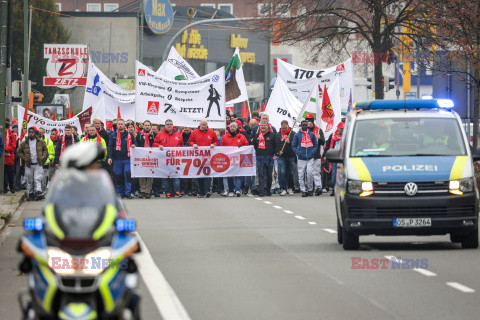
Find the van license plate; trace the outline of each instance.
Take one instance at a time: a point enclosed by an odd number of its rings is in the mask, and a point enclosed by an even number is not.
[[[431,225],[431,218],[398,218],[393,220],[393,226],[396,227],[430,227]]]

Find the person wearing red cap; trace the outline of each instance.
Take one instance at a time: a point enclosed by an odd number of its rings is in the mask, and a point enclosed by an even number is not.
[[[25,174],[27,187],[28,197],[27,201],[41,200],[45,197],[42,194],[42,185],[41,185],[43,174],[43,165],[48,156],[48,150],[44,141],[37,136],[37,131],[35,127],[28,128],[28,138],[23,141],[19,146],[18,153],[25,166]]]
[[[338,149],[340,145],[340,140],[341,140],[345,124],[344,122],[340,122],[337,126],[337,130],[330,136],[325,145],[325,148],[323,156],[325,157],[328,150],[333,149]],[[334,196],[335,195],[334,188],[336,180],[336,177],[337,167],[335,163],[327,163],[324,170],[331,173],[331,182],[332,191],[330,195],[330,196]]]
[[[314,158],[313,171],[313,175],[315,187],[315,195],[318,196],[322,194],[322,166],[321,161],[322,163],[321,157],[323,149],[325,142],[324,133],[322,129],[314,124],[315,118],[313,114],[309,113],[306,118],[308,122],[308,129],[315,134],[318,143],[318,147],[315,153]]]

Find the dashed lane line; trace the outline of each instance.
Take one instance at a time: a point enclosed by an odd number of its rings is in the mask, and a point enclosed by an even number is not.
[[[308,222],[308,224],[312,225],[316,225],[318,223],[314,222],[310,222],[312,221]]]
[[[305,218],[303,216],[297,215],[294,217],[300,220],[305,220]]]
[[[282,208],[281,206],[275,206],[277,205],[273,206],[273,208],[279,209],[283,209]]]
[[[293,212],[289,210],[284,210],[285,213],[289,214],[293,214]]]
[[[272,202],[266,201],[262,201],[266,204],[272,204]]]
[[[331,234],[336,233],[338,232],[332,229],[326,228],[323,229],[323,230],[329,233],[333,233]]]
[[[465,293],[475,293],[475,290],[459,283],[457,282],[446,282],[447,285],[455,289]]]

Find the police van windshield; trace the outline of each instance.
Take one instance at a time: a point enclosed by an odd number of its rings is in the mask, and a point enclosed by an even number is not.
[[[460,127],[455,119],[447,118],[392,118],[388,119],[368,119],[356,121],[352,140],[350,157],[378,157],[401,156],[450,156],[467,155],[465,146]]]

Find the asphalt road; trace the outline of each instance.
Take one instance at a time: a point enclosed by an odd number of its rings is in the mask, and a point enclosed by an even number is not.
[[[304,198],[290,196],[223,198],[218,196],[207,199],[188,198],[174,199],[125,200],[129,215],[137,220],[138,232],[146,248],[138,260],[143,280],[140,284],[143,300],[142,306],[144,319],[176,319],[453,319],[476,319],[479,313],[480,261],[479,251],[461,249],[459,244],[450,244],[448,236],[422,237],[361,237],[361,250],[345,252],[337,242],[335,213],[333,198],[326,195],[320,197]],[[17,319],[19,315],[15,293],[26,284],[26,277],[15,276],[19,255],[13,251],[21,231],[20,223],[15,227],[9,227],[10,234],[0,249],[0,319]],[[403,259],[405,268],[409,259],[423,259],[428,265],[426,270],[392,269],[394,264],[389,260],[384,262],[387,269],[353,269],[352,258],[364,265],[363,259],[388,259],[395,257]],[[41,203],[26,203],[20,219],[39,214]]]

